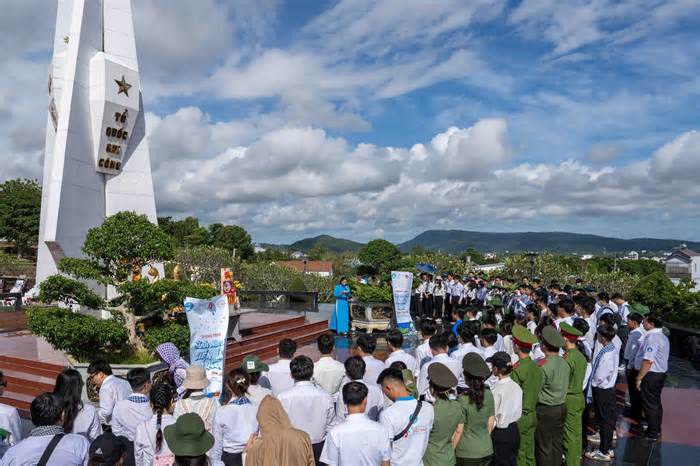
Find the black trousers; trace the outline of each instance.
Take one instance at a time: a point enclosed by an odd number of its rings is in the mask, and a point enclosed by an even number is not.
[[[495,466],[516,466],[518,450],[520,445],[520,436],[516,421],[504,428],[494,428],[491,434],[494,452],[491,465]]]
[[[631,418],[639,422],[642,418],[642,405],[641,394],[636,385],[636,380],[639,370],[633,369],[626,369],[626,378],[631,408]]]
[[[433,303],[433,299],[431,295],[430,297],[422,298],[420,301],[420,315],[421,319],[428,318],[432,317]]]
[[[604,453],[612,450],[613,432],[615,428],[617,413],[615,393],[615,388],[604,389],[593,387],[592,391],[594,408],[596,416],[596,420],[600,435],[600,446],[599,450]]]
[[[663,408],[661,400],[661,395],[666,377],[666,373],[662,373],[648,372],[642,380],[641,385],[641,396],[642,406],[646,415],[648,425],[647,436],[657,436],[661,434],[661,428],[663,416]]]
[[[320,443],[313,444],[312,447],[314,455],[315,465],[319,466],[326,464],[320,462],[320,457],[322,453],[323,447],[325,442],[318,442]]]
[[[449,293],[445,295],[444,306],[444,311],[443,315],[451,315],[452,305],[452,298],[450,294]]]
[[[537,416],[536,443],[536,457],[538,466],[561,466],[563,451],[563,433],[566,414],[566,406],[563,404],[553,406],[538,404],[536,408]]]
[[[433,307],[432,318],[434,319],[441,318],[443,314],[443,306],[444,298],[441,296],[434,296],[433,299]]]
[[[489,455],[489,456],[481,458],[456,458],[456,466],[489,466],[491,462],[492,456],[493,455]]]
[[[242,453],[230,453],[223,451],[221,459],[225,466],[243,466],[242,457]]]

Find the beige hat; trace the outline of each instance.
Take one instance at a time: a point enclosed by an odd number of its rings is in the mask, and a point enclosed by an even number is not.
[[[190,365],[186,371],[186,376],[181,388],[192,390],[203,390],[208,387],[210,383],[206,375],[205,371],[203,367],[198,365]]]

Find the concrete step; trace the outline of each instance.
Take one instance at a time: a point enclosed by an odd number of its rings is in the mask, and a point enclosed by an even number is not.
[[[303,316],[288,317],[286,316],[280,316],[281,318],[277,321],[246,328],[241,329],[241,336],[245,338],[268,333],[280,329],[282,329],[304,324],[305,320]]]
[[[12,356],[0,355],[0,369],[6,363],[20,365],[29,368],[34,368],[46,370],[53,371],[57,373],[62,371],[66,366],[58,364],[20,358]]]
[[[37,394],[53,390],[55,382],[55,378],[41,376],[30,373],[19,371],[12,369],[8,369],[2,368],[4,377],[8,384],[8,388],[18,391],[29,392]],[[20,391],[19,387],[23,388]]]

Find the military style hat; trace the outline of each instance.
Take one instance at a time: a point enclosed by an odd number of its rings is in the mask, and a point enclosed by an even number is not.
[[[503,305],[502,301],[500,296],[496,295],[498,296],[495,296],[488,301],[488,305],[494,307],[502,307]]]
[[[559,327],[561,336],[570,341],[577,341],[579,337],[583,335],[582,332],[566,322],[562,322]]]
[[[434,362],[428,366],[428,380],[439,387],[444,388],[453,388],[458,385],[458,380],[449,368],[442,363]]]
[[[462,363],[463,370],[464,372],[476,377],[481,377],[485,378],[491,376],[491,371],[481,356],[476,353],[469,353],[464,356]]]
[[[255,355],[247,355],[243,360],[240,367],[245,370],[249,373],[265,372],[269,370],[269,366],[261,361],[259,357]]]
[[[556,329],[552,326],[546,326],[542,332],[542,337],[545,342],[549,345],[556,348],[561,348],[565,346],[565,342],[563,338]]]
[[[513,343],[519,347],[523,349],[529,350],[537,342],[537,338],[525,327],[521,325],[517,324],[513,326],[512,331]]]

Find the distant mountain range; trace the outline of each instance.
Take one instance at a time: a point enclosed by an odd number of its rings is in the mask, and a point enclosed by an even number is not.
[[[700,251],[700,242],[694,242],[672,239],[639,238],[625,239],[606,237],[595,235],[560,232],[528,232],[506,233],[481,232],[458,230],[428,230],[408,241],[397,245],[404,253],[415,248],[459,254],[471,247],[483,252],[493,251],[501,254],[506,252],[510,253],[532,251],[537,252],[574,253],[583,254],[626,253],[632,251],[668,251],[684,243],[690,248]],[[315,246],[320,244],[330,252],[356,252],[362,247],[363,243],[337,238],[327,235],[323,235],[315,237],[303,239],[290,245],[264,245],[266,246],[308,253]]]

